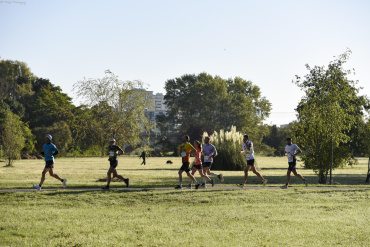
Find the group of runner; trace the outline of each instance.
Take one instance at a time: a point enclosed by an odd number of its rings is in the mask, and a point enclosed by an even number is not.
[[[210,176],[217,176],[222,183],[224,178],[222,173],[218,174],[211,172],[211,167],[213,162],[213,158],[218,155],[216,148],[211,143],[210,137],[205,137],[204,145],[199,141],[194,141],[194,146],[190,144],[190,138],[187,134],[182,137],[182,143],[179,148],[179,154],[182,158],[182,165],[178,171],[179,179],[179,185],[174,188],[177,189],[182,189],[182,175],[184,171],[190,179],[190,184],[186,187],[191,188],[194,182],[195,184],[195,188],[206,188],[206,183],[208,180],[214,188],[215,180],[210,178]],[[45,143],[43,146],[43,152],[40,153],[44,155],[45,165],[39,185],[33,185],[34,189],[41,190],[45,180],[45,176],[49,171],[49,175],[61,181],[65,188],[67,184],[67,179],[63,179],[53,172],[54,164],[54,155],[58,154],[58,150],[52,142],[52,136],[48,133],[45,137]],[[268,181],[255,169],[255,160],[253,144],[249,139],[249,135],[244,135],[243,138],[242,150],[237,155],[246,154],[247,165],[244,171],[244,178],[243,183],[236,185],[243,188],[245,186],[248,176],[248,172],[251,171],[260,179],[263,186],[265,186]],[[118,164],[117,155],[125,153],[120,147],[116,145],[116,139],[110,139],[107,153],[110,164],[107,174],[107,185],[101,189],[107,190],[110,188],[111,176],[118,178],[124,181],[127,187],[129,187],[129,178],[125,178],[117,173],[117,168]],[[286,183],[282,188],[288,188],[291,173],[303,181],[307,187],[308,183],[306,179],[296,171],[296,155],[302,152],[297,145],[292,143],[292,138],[287,138],[287,143],[284,154],[287,155],[289,167],[288,167]],[[197,171],[203,179],[202,185],[199,183],[194,176]],[[190,159],[191,155],[194,155],[195,159],[192,169],[190,169]],[[204,156],[203,163],[201,158],[202,154]],[[143,160],[145,166],[145,154]]]

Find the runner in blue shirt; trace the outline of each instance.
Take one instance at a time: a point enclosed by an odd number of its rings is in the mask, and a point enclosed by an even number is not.
[[[65,189],[66,185],[67,179],[63,179],[59,176],[57,174],[53,173],[54,163],[54,155],[58,154],[58,150],[55,145],[52,142],[51,144],[52,138],[53,137],[49,134],[48,133],[45,137],[45,143],[43,146],[43,152],[40,154],[44,155],[44,159],[46,164],[42,173],[41,181],[40,181],[39,185],[33,185],[34,189],[40,190],[42,189],[42,185],[45,180],[45,176],[48,171],[50,175],[51,176],[59,180],[63,183],[63,186]]]

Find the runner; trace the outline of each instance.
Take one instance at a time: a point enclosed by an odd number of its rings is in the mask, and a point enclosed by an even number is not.
[[[45,176],[48,171],[50,175],[51,176],[59,180],[63,183],[63,186],[65,189],[66,185],[67,179],[63,179],[56,174],[53,173],[54,163],[54,155],[58,155],[58,150],[55,145],[52,142],[51,144],[52,138],[53,137],[49,134],[48,133],[45,137],[45,143],[43,146],[43,152],[40,153],[45,157],[44,159],[46,164],[42,173],[41,181],[40,181],[39,185],[33,185],[34,188],[40,191],[41,191],[43,182],[45,181]]]
[[[284,155],[287,155],[289,167],[288,166],[287,176],[286,185],[280,188],[287,189],[290,181],[290,175],[292,171],[294,175],[300,179],[304,181],[306,188],[308,185],[308,183],[306,179],[302,176],[296,172],[296,161],[297,163],[296,155],[300,153],[301,153],[301,151],[299,147],[295,144],[292,143],[292,138],[287,138],[287,144],[285,148],[285,152]]]
[[[204,180],[208,180],[212,185],[213,188],[214,186],[214,179],[210,179],[208,176],[203,173],[201,157],[203,149],[202,150],[202,145],[199,141],[195,141],[194,144],[195,150],[196,148],[195,158],[196,158],[192,171],[191,175],[195,176],[194,175],[197,170],[198,170],[199,173]],[[199,184],[197,184],[196,187],[197,190],[199,188]]]
[[[236,185],[243,188],[244,187],[248,177],[248,171],[250,170],[260,178],[262,182],[263,186],[265,186],[267,182],[267,179],[264,179],[254,166],[255,161],[253,144],[250,140],[249,142],[249,137],[248,135],[244,135],[243,139],[243,143],[242,150],[237,154],[239,155],[244,152],[246,153],[247,165],[244,171],[245,175],[244,176],[244,180],[242,184],[240,184]]]
[[[203,173],[206,175],[211,176],[209,175],[217,176],[220,180],[222,183],[224,180],[223,175],[222,173],[218,174],[215,173],[210,171],[213,161],[213,157],[216,157],[218,154],[216,148],[210,142],[210,137],[206,136],[204,140],[205,144],[204,146],[203,144],[204,163],[203,164]],[[203,183],[201,186],[201,187],[206,188],[206,180],[207,179],[203,178]]]
[[[113,138],[109,140],[108,152],[107,153],[109,156],[108,160],[110,161],[110,168],[108,169],[107,176],[107,185],[101,189],[105,190],[109,190],[109,188],[111,180],[111,175],[113,172],[113,178],[116,177],[124,181],[125,182],[127,187],[129,187],[129,178],[126,179],[122,176],[118,174],[116,168],[118,165],[117,155],[118,155],[117,151],[120,151],[122,155],[125,152],[118,146],[114,144],[116,144],[116,140]]]
[[[177,189],[182,189],[182,173],[185,171],[187,175],[191,180],[190,184],[190,188],[193,181],[197,185],[199,184],[196,180],[193,175],[190,174],[190,167],[189,169],[190,161],[190,154],[192,154],[196,152],[195,148],[189,143],[190,139],[189,135],[184,135],[182,138],[183,143],[180,145],[179,150],[179,154],[182,158],[182,165],[179,170],[178,172],[179,176],[179,185],[174,188]]]

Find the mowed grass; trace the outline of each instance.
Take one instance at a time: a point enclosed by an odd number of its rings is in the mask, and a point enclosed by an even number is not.
[[[178,176],[177,172],[181,165],[181,160],[179,157],[151,158],[147,158],[147,165],[140,165],[141,161],[138,157],[128,156],[121,156],[119,159],[119,164],[117,168],[118,173],[126,177],[130,178],[130,183],[132,187],[171,187],[178,184]],[[109,163],[106,157],[102,158],[56,158],[54,172],[62,177],[68,179],[68,187],[76,188],[83,187],[102,187],[106,184],[105,180],[107,176],[106,174],[109,167]],[[5,163],[0,161],[0,189],[11,188],[32,188],[32,184],[38,184],[45,164],[44,160],[20,160],[15,162],[14,167],[4,167]],[[267,186],[280,186],[286,183],[287,157],[257,157],[256,161],[259,172],[269,180]],[[353,187],[360,186],[362,187],[370,185],[365,183],[367,171],[367,164],[368,160],[365,158],[359,158],[359,165],[342,169],[336,169],[333,173],[335,186],[349,186]],[[222,173],[225,177],[225,181],[222,185],[229,186],[233,186],[237,183],[241,183],[245,174],[241,171],[213,171],[217,173]],[[298,172],[304,176],[309,182],[309,186],[323,186],[317,184],[318,179],[316,174],[310,169],[302,169],[302,162],[297,163]],[[43,188],[60,188],[62,183],[47,174]],[[247,181],[247,186],[255,186],[260,184],[260,180],[251,172]],[[303,186],[302,181],[292,175],[291,184],[294,188]],[[123,182],[112,182],[110,187],[125,187]],[[189,184],[189,179],[184,172],[184,185]],[[195,177],[201,182],[202,180],[197,172]],[[216,178],[216,187],[222,183]],[[166,160],[171,160],[174,164],[166,164]]]
[[[307,190],[297,188],[289,190],[210,190],[122,191],[59,191],[0,193],[1,208],[0,221],[0,246],[7,246],[368,246],[370,235],[369,221],[370,209],[369,204],[370,190],[347,191],[343,190]]]
[[[286,158],[276,158],[256,157],[261,174],[269,179],[268,186],[262,190],[241,190],[234,185],[243,179],[243,171],[221,171],[225,176],[225,185],[236,190],[170,190],[126,191],[122,190],[100,191],[67,190],[23,192],[0,192],[0,246],[368,246],[370,238],[370,228],[368,227],[370,190],[345,190],[305,189],[300,181],[292,176],[292,189],[286,190],[268,189],[284,184],[287,164]],[[148,158],[146,166],[140,166],[141,159],[126,156],[119,159],[118,173],[130,178],[132,187],[165,187],[177,185],[178,178],[177,171],[181,164],[181,158]],[[109,164],[106,158],[62,158],[56,160],[54,172],[68,179],[68,187],[101,187],[105,185],[104,180]],[[38,184],[44,164],[43,160],[20,160],[12,167],[0,167],[0,188],[31,188],[33,184]],[[367,167],[367,159],[360,159],[360,165],[334,171],[334,181],[340,183],[339,187],[369,187],[365,182]],[[317,186],[317,177],[311,170],[299,168],[299,172],[310,181],[310,186]],[[62,183],[47,175],[44,188],[60,188]],[[251,173],[247,186],[256,186],[259,182],[255,175]],[[124,182],[113,182],[111,187],[124,187]],[[168,159],[172,160],[174,164],[165,164]],[[188,183],[190,179],[184,178],[184,184]],[[217,179],[216,188],[222,184]]]

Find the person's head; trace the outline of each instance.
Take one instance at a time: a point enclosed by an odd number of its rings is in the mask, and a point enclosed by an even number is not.
[[[243,138],[243,142],[245,142],[245,143],[249,141],[249,136],[248,135],[244,135]]]
[[[204,140],[205,144],[207,144],[207,146],[210,142],[210,137],[206,136]]]
[[[111,146],[115,144],[116,142],[117,141],[113,138],[112,137],[109,141],[109,143]]]
[[[196,140],[195,142],[194,140],[194,146],[197,150],[198,149],[202,150],[202,145],[200,141]]]
[[[190,141],[190,137],[188,135],[184,135],[182,138],[182,141],[185,142],[189,142]]]
[[[291,145],[292,143],[292,138],[288,138],[286,139],[287,145]]]
[[[45,141],[46,143],[50,143],[52,140],[52,136],[50,134],[46,134],[45,137]]]

